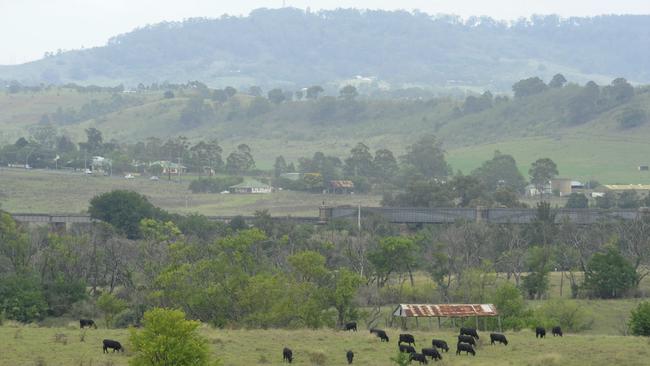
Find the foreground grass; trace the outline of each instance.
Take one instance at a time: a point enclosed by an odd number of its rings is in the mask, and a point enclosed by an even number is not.
[[[209,340],[210,348],[215,356],[220,358],[226,366],[265,364],[281,365],[281,349],[286,346],[292,348],[296,365],[346,365],[345,352],[350,349],[355,352],[355,365],[392,365],[390,358],[395,356],[398,329],[388,330],[392,342],[384,344],[364,330],[354,333],[328,330],[217,330],[205,326],[201,331]],[[507,346],[490,346],[484,331],[475,357],[454,354],[455,346],[443,356],[442,365],[563,365],[647,365],[650,352],[649,339],[637,337],[582,335],[566,335],[562,338],[535,339],[534,332],[526,331],[506,333],[511,343]],[[129,347],[127,330],[86,330],[84,342],[80,341],[81,331],[74,326],[59,328],[43,328],[6,325],[0,328],[0,342],[2,349],[0,356],[0,366],[8,365],[127,365],[132,354]],[[418,349],[430,345],[430,339],[434,337],[444,339],[451,344],[455,338],[456,333],[449,330],[433,332],[408,331],[415,335]],[[102,353],[101,342],[105,337],[121,341],[128,348],[124,354],[112,353],[106,355]],[[66,342],[56,341],[57,335],[65,335]]]
[[[145,195],[156,205],[172,212],[185,213],[195,212],[211,216],[253,215],[256,210],[268,209],[273,216],[318,216],[318,207],[324,202],[329,205],[347,205],[378,206],[382,197],[375,195],[328,195],[286,191],[269,194],[246,195],[192,194],[188,189],[190,177],[180,183],[166,180],[152,181],[144,177],[128,180],[120,176],[110,177],[93,177],[66,171],[12,169],[0,168],[0,202],[2,209],[12,212],[29,213],[79,213],[87,210],[90,199],[96,195],[116,189],[124,189],[133,190]]]

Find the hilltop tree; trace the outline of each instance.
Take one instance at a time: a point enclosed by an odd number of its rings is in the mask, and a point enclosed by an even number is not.
[[[313,100],[318,99],[319,95],[325,90],[320,86],[316,85],[309,87],[306,91],[306,95],[304,96],[308,99],[312,99]]]
[[[341,89],[339,93],[339,97],[345,100],[354,100],[358,95],[358,93],[357,88],[351,85],[347,85]]]
[[[282,90],[283,89],[275,88],[277,89],[273,89],[268,92],[268,100],[275,104],[281,104],[284,100],[285,102],[285,95]]]
[[[559,74],[554,75],[548,86],[552,88],[561,88],[565,85],[567,81],[565,77],[561,74],[557,73]]]
[[[543,92],[547,89],[547,85],[538,77],[534,77],[522,80],[514,84],[512,88],[516,98],[531,96]]]
[[[407,147],[407,152],[402,158],[403,162],[413,167],[419,173],[426,178],[443,178],[448,176],[451,172],[451,168],[445,159],[445,152],[442,148],[441,145],[433,135],[425,135],[418,140],[414,144]]]
[[[559,174],[556,164],[552,160],[548,158],[541,158],[532,163],[529,172],[531,182],[542,196],[544,188],[549,181],[553,178]]]
[[[257,97],[261,97],[263,92],[261,87],[257,86],[250,86],[248,92],[251,96]]]
[[[228,87],[224,88],[224,92],[225,92],[228,98],[229,99],[233,97],[237,94],[237,90],[234,87],[230,86],[226,86]]]

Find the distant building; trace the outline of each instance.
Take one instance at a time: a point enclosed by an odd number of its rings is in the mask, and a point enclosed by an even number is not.
[[[638,170],[641,171],[649,171],[650,169],[648,165],[640,165],[639,167],[638,165]]]
[[[163,175],[168,174],[176,175],[179,174],[184,174],[187,170],[187,168],[183,165],[168,161],[157,161],[149,164],[150,168],[152,166],[158,165],[161,166]]]
[[[93,156],[92,159],[90,169],[93,174],[103,174],[108,175],[111,170],[112,165],[112,161],[101,156]]]
[[[561,178],[555,178],[550,181],[551,192],[555,194],[556,192],[560,196],[569,196],[572,192],[572,183],[571,179]]]
[[[348,180],[333,180],[329,182],[328,187],[328,193],[342,194],[346,194],[352,192],[354,188],[354,184],[352,181]]]
[[[613,185],[602,185],[605,190],[618,192],[629,191],[650,191],[650,185],[646,184],[630,184],[624,185],[620,184],[617,184]]]
[[[229,191],[232,193],[241,194],[267,194],[272,192],[272,187],[268,185],[255,180],[249,180],[239,184],[229,187]]]

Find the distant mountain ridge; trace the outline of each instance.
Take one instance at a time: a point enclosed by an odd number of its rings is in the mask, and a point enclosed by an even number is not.
[[[259,9],[244,17],[201,18],[151,25],[112,38],[106,46],[66,52],[22,65],[0,67],[0,80],[16,80],[28,84],[74,82],[80,84],[114,85],[119,82],[128,85],[199,80],[215,87],[259,85],[265,87],[277,86],[298,88],[315,84],[340,83],[359,75],[388,83],[394,87],[421,86],[484,88],[499,91],[508,90],[513,83],[533,73],[547,79],[558,71],[578,82],[593,80],[603,83],[621,75],[633,82],[648,83],[650,78],[650,15],[609,15],[590,18],[560,18],[556,16],[535,16],[529,19],[508,23],[485,17],[463,20],[454,16],[433,16],[419,12],[391,11],[364,11],[345,9],[313,13],[291,8],[273,10]]]

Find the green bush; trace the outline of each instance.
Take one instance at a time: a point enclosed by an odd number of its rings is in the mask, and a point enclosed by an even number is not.
[[[529,321],[531,315],[529,311],[526,310],[526,306],[521,292],[514,284],[507,282],[497,287],[491,298],[491,302],[495,305],[501,318],[501,324],[503,329],[511,329],[518,330],[524,328]],[[490,318],[490,323],[494,323],[496,320]]]
[[[106,327],[109,328],[113,325],[115,316],[126,309],[127,305],[125,301],[120,299],[109,293],[103,293],[97,300],[97,307],[102,311],[104,315],[104,319]]]
[[[31,322],[37,320],[41,320],[45,315],[48,308],[42,290],[41,284],[36,276],[26,275],[12,275],[4,278],[0,279],[0,311],[4,312],[6,318],[23,322]]]
[[[145,313],[143,326],[142,330],[130,328],[130,339],[135,355],[128,363],[133,366],[194,365],[192,366],[216,365],[218,362],[210,362],[210,350],[206,339],[198,333],[200,322],[186,320],[184,311],[156,308]]]
[[[632,310],[630,319],[629,324],[632,334],[639,336],[650,336],[650,302],[645,301],[638,304],[636,308]]]

